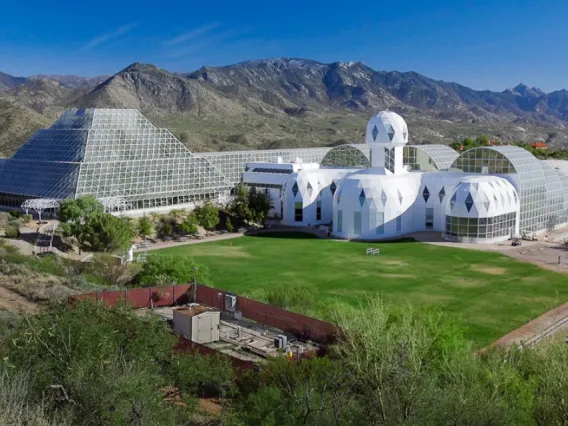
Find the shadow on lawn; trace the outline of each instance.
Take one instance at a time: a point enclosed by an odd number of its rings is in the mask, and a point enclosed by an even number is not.
[[[259,238],[282,239],[322,239],[315,235],[310,233],[298,232],[293,231],[291,232],[262,232],[254,234],[244,234],[250,237]]]
[[[263,232],[247,234],[245,235],[256,238],[285,239],[312,239],[327,240],[308,232],[304,232],[292,231],[288,232],[284,231],[279,231],[269,232],[265,231]],[[379,244],[412,243],[417,243],[418,241],[413,238],[405,237],[407,238],[403,238],[388,240],[367,241],[359,240],[353,240],[348,242],[363,244]]]

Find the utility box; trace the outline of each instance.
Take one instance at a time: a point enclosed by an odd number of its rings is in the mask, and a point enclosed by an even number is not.
[[[198,305],[192,305],[187,308],[182,308],[173,310],[173,331],[177,334],[182,335],[189,340],[202,344],[219,341],[220,312],[204,306]]]
[[[237,298],[235,295],[225,294],[225,301],[224,306],[225,304],[225,310],[231,312],[235,312],[236,310]]]

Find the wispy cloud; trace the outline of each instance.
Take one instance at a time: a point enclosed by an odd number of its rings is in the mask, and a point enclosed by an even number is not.
[[[181,34],[164,42],[164,46],[173,46],[188,42],[202,37],[211,34],[215,30],[220,27],[220,24],[213,22],[201,26]]]
[[[213,33],[214,32],[202,33],[202,35],[192,37],[191,39],[187,39],[174,45],[168,46],[168,49],[164,52],[166,57],[174,58],[178,58],[195,54],[208,48],[213,49],[218,49],[237,37],[243,34],[243,31],[233,30],[228,31]]]
[[[107,42],[118,38],[128,33],[138,25],[135,23],[131,23],[126,25],[121,26],[112,32],[105,33],[101,35],[96,37],[87,43],[84,47],[85,49],[89,49],[100,45]]]

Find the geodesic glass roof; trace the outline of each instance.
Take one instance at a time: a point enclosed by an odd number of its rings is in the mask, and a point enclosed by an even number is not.
[[[473,148],[463,153],[452,163],[452,168],[461,170],[470,173],[499,174],[517,175],[520,198],[520,230],[533,232],[547,228],[549,223],[564,214],[564,207],[560,200],[560,182],[554,169],[545,163],[540,161],[525,149],[515,146],[493,146]]]
[[[411,170],[426,171],[442,170],[449,169],[452,164],[459,155],[458,153],[451,148],[445,145],[409,145],[404,147],[403,152],[403,164],[408,165]]]
[[[364,144],[342,144],[344,145],[339,145],[330,149],[321,161],[320,165],[323,167],[347,167],[370,168],[370,149],[368,145]]]

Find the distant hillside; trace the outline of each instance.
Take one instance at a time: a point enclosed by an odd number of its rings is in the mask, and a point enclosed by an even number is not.
[[[80,88],[91,88],[101,83],[111,76],[106,75],[104,76],[88,77],[83,77],[72,75],[49,75],[37,74],[39,75],[30,76],[29,79],[34,80],[53,80],[58,82],[64,87],[73,89]]]
[[[324,64],[304,59],[279,58],[246,62],[224,67],[205,67],[187,74],[173,73],[153,65],[136,63],[103,81],[43,76],[34,78],[0,93],[0,99],[6,99],[15,105],[23,105],[51,118],[64,109],[70,107],[137,108],[160,126],[168,127],[194,151],[332,145],[348,142],[361,142],[365,123],[373,112],[387,107],[399,112],[409,121],[411,142],[416,143],[448,143],[458,138],[483,134],[502,140],[533,140],[540,137],[555,147],[568,147],[568,92],[563,90],[546,94],[540,90],[523,85],[501,92],[477,91],[458,84],[434,80],[413,72],[375,71],[361,62]]]
[[[32,110],[24,106],[16,105],[6,101],[0,100],[0,157],[11,155],[14,152],[39,128],[46,127],[51,124],[51,120]]]

